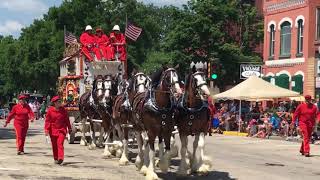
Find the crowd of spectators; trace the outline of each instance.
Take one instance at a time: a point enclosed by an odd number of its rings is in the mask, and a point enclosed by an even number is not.
[[[283,137],[287,140],[294,139],[299,139],[301,136],[298,125],[298,121],[293,122],[293,115],[296,109],[300,102],[294,101],[288,101],[270,102],[266,102],[263,106],[261,102],[249,102],[241,101],[241,118],[239,118],[239,101],[233,100],[235,101],[221,101],[214,103],[211,125],[213,133],[223,133],[223,131],[238,131],[248,133],[249,137],[265,138],[269,138],[271,136],[278,136]],[[319,109],[320,102],[314,102]]]

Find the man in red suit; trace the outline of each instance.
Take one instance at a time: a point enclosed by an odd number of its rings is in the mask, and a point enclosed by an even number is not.
[[[17,98],[19,99],[19,103],[13,107],[11,111],[8,116],[7,120],[4,126],[5,128],[9,124],[12,119],[14,118],[14,126],[16,133],[16,138],[17,154],[19,155],[23,155],[24,153],[24,146],[28,128],[29,126],[29,121],[30,119],[32,123],[34,119],[34,114],[30,107],[29,106],[26,101],[27,96],[23,95],[21,95]]]
[[[85,29],[85,32],[81,34],[80,39],[80,41],[82,45],[82,53],[86,56],[89,61],[94,61],[94,57],[90,54],[93,53],[94,53],[98,61],[99,60],[100,62],[101,58],[101,55],[99,49],[95,46],[97,46],[95,36],[96,35],[92,34],[92,27],[89,25],[87,25]]]
[[[53,153],[53,157],[56,164],[62,164],[64,159],[64,140],[68,131],[71,133],[71,125],[69,119],[68,114],[64,107],[62,105],[59,96],[54,96],[51,101],[53,105],[48,109],[46,116],[45,124],[45,128],[44,128],[46,136],[50,135]]]
[[[299,126],[302,133],[303,139],[303,141],[301,145],[300,152],[301,154],[307,156],[305,157],[310,157],[310,147],[309,143],[312,133],[314,129],[316,119],[317,115],[317,108],[312,102],[311,97],[312,96],[309,95],[305,96],[305,98],[306,102],[299,105],[295,111],[293,119],[298,119],[299,123]]]
[[[112,48],[108,36],[104,34],[101,28],[97,28],[96,30],[96,34],[95,39],[96,37],[96,42],[100,51],[102,54],[104,59],[110,61],[108,60],[112,60]]]
[[[126,43],[125,36],[124,34],[120,32],[120,27],[117,25],[115,25],[112,30],[113,31],[110,35],[110,37],[113,49],[112,52],[113,56],[113,59],[116,59],[122,61],[126,61],[127,57],[126,50]],[[115,56],[119,55],[118,56],[118,57]]]

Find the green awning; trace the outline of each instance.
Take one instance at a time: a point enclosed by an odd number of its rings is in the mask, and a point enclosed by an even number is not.
[[[288,89],[289,89],[289,82],[290,84],[289,80],[289,76],[285,74],[281,74],[281,75],[275,77],[275,85],[276,85],[283,88]]]
[[[292,87],[292,90],[301,94],[303,93],[303,76],[301,75],[297,75],[292,77],[292,81],[296,82],[295,83],[295,85],[296,86]]]
[[[272,82],[271,81],[272,76],[265,76],[267,77],[263,77],[262,79],[268,82]]]

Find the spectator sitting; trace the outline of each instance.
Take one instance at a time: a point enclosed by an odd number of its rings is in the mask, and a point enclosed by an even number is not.
[[[246,130],[247,130],[248,134],[249,138],[250,137],[257,133],[257,123],[256,119],[252,119],[249,123],[249,124]]]

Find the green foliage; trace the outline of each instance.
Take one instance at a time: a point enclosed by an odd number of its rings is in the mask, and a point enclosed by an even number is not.
[[[223,86],[221,82],[228,83],[232,82],[239,77],[236,73],[240,62],[259,61],[259,57],[253,53],[253,47],[261,42],[263,36],[262,21],[257,15],[254,7],[249,3],[236,0],[192,0],[183,8],[177,8],[172,6],[158,7],[151,5],[145,5],[135,0],[75,0],[71,1],[64,1],[61,6],[50,8],[48,13],[44,15],[44,19],[36,20],[29,26],[23,29],[18,40],[10,36],[6,37],[0,36],[0,95],[7,95],[26,90],[32,91],[37,90],[43,93],[47,93],[56,88],[56,83],[59,73],[58,63],[62,58],[64,48],[63,39],[63,32],[64,26],[71,32],[78,36],[82,33],[86,25],[90,24],[93,28],[102,27],[107,35],[115,24],[119,24],[122,31],[124,31],[127,13],[128,20],[143,28],[143,32],[136,42],[128,40],[128,57],[129,71],[134,67],[138,67],[149,74],[165,62],[175,65],[179,63],[181,72],[188,70],[190,61],[206,61],[219,60],[222,65],[222,70],[227,76],[219,75],[218,82]]]

